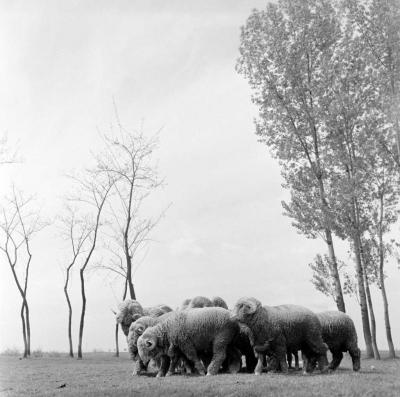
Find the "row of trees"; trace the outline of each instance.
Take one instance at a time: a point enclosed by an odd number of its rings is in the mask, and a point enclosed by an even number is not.
[[[317,289],[333,298],[339,310],[346,312],[344,293],[354,293],[359,300],[367,355],[379,358],[375,335],[376,327],[370,288],[371,284],[377,285],[382,294],[386,332],[390,358],[395,356],[390,326],[388,303],[385,285],[385,263],[395,253],[398,243],[388,237],[399,216],[400,148],[399,109],[400,67],[400,4],[394,0],[341,1],[313,0],[281,0],[276,4],[269,4],[264,11],[253,10],[242,30],[238,71],[247,78],[253,90],[252,99],[259,109],[259,116],[255,122],[258,139],[267,145],[280,164],[285,187],[290,193],[290,199],[282,203],[285,214],[291,218],[299,232],[310,238],[322,238],[327,248],[327,254],[317,256],[311,267],[313,271],[313,283]],[[335,238],[348,241],[355,264],[355,276],[337,257],[335,250]]]
[[[162,184],[157,175],[157,168],[153,158],[153,153],[157,146],[157,136],[149,138],[144,135],[143,131],[133,132],[126,130],[120,123],[117,113],[117,131],[102,135],[103,150],[93,156],[91,166],[81,172],[67,175],[72,193],[64,198],[64,208],[61,215],[56,222],[57,229],[69,252],[69,260],[63,267],[65,277],[63,287],[68,311],[67,331],[70,357],[74,356],[72,329],[73,310],[70,294],[70,279],[75,268],[79,269],[81,304],[77,350],[78,359],[83,357],[82,350],[87,299],[86,278],[88,270],[107,271],[108,275],[114,274],[120,278],[122,300],[129,294],[130,298],[136,299],[133,277],[135,269],[143,258],[144,249],[150,237],[150,233],[160,220],[164,212],[155,217],[143,216],[143,204],[152,192]],[[2,218],[0,223],[1,239],[0,248],[9,265],[16,286],[21,296],[21,319],[25,358],[30,355],[30,325],[28,295],[30,268],[32,260],[31,241],[35,234],[50,224],[43,220],[37,208],[33,197],[26,198],[14,186],[11,196],[6,199],[2,209]],[[5,162],[11,163],[16,161],[15,156],[4,156]],[[118,324],[115,334],[118,355]]]

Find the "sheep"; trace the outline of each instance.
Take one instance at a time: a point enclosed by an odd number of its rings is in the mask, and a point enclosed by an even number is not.
[[[195,298],[191,299],[190,303],[188,304],[188,308],[195,308],[212,307],[213,305],[212,301],[208,298],[203,296],[196,296]]]
[[[122,332],[128,337],[129,329],[130,325],[139,318],[143,316],[144,312],[143,308],[140,303],[135,300],[128,299],[119,304],[118,309],[119,310],[116,315],[116,319],[117,323],[121,324]]]
[[[189,305],[191,301],[191,300],[192,299],[188,298],[184,300],[181,305],[180,310],[182,310],[186,309]]]
[[[258,356],[258,362],[254,372],[257,375],[261,374],[263,366],[263,360],[265,353],[270,350],[275,357],[283,372],[288,372],[288,367],[286,357],[288,351],[294,351],[301,350],[306,357],[311,358],[316,357],[319,365],[319,369],[324,373],[327,369],[327,346],[323,343],[321,326],[319,321],[315,314],[309,310],[303,307],[294,305],[268,306],[262,306],[261,302],[254,298],[241,298],[236,304],[233,312],[233,316],[248,326],[251,330],[253,334],[255,343],[255,350]],[[303,372],[307,373],[312,371],[311,366],[303,366]]]
[[[212,352],[212,359],[207,368],[207,375],[216,375],[227,355],[227,349],[240,332],[238,322],[231,319],[230,311],[217,307],[207,307],[174,312],[163,321],[152,327],[147,328],[139,338],[137,342],[139,354],[143,362],[147,363],[151,358],[157,358],[165,362],[167,355],[170,359],[170,366],[166,375],[173,375],[177,361],[182,354],[189,360],[193,362],[195,368],[201,375],[205,375],[205,368],[199,357],[199,354]]]
[[[125,336],[128,336],[129,330],[130,325],[140,317],[149,315],[153,317],[157,317],[162,315],[173,310],[168,305],[161,305],[145,308],[144,309],[138,301],[130,299],[127,299],[118,305],[118,311],[116,315],[116,321],[121,324],[121,327]]]
[[[143,316],[138,319],[130,325],[128,336],[127,335],[128,348],[131,359],[135,362],[132,376],[138,375],[144,370],[146,370],[146,367],[138,355],[137,340],[148,327],[156,325],[162,317]]]
[[[227,309],[228,309],[228,307],[225,301],[225,300],[218,296],[211,298],[212,307],[221,307]]]
[[[348,351],[352,359],[353,367],[354,372],[360,370],[360,349],[358,348],[357,333],[352,319],[345,313],[337,311],[325,311],[327,312],[316,313],[322,327],[322,336],[324,341],[327,345],[332,354],[332,360],[329,365],[329,369],[334,370],[339,366],[343,357],[343,352]]]

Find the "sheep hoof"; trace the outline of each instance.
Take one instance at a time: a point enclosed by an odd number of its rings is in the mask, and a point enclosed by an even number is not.
[[[257,376],[261,375],[261,372],[257,371],[255,373],[256,377]]]
[[[173,375],[173,373],[171,372],[167,372],[165,376],[168,377]]]

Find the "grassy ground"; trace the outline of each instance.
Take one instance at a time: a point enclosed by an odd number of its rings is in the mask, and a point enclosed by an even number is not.
[[[212,377],[186,376],[177,375],[169,378],[157,378],[144,376],[135,378],[131,377],[132,365],[125,353],[119,358],[113,357],[111,353],[88,353],[83,360],[70,359],[64,355],[48,355],[22,360],[15,356],[0,355],[0,396],[136,396],[140,397],[153,396],[244,396],[248,397],[255,396],[354,396],[373,397],[400,396],[400,360],[362,360],[362,370],[355,374],[351,369],[351,363],[347,355],[339,368],[334,374],[304,376],[299,372],[292,372],[287,375],[279,374],[265,374],[258,376],[248,374],[228,375],[220,375]]]

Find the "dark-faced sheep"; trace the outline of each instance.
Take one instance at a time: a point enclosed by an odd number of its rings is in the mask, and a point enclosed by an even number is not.
[[[327,345],[332,354],[332,360],[328,367],[334,371],[340,364],[343,357],[343,353],[348,351],[352,359],[353,367],[354,372],[360,370],[360,350],[358,347],[357,333],[352,319],[345,313],[337,311],[328,311],[316,314],[322,326],[322,336],[324,341]]]
[[[261,374],[264,360],[263,354],[268,350],[275,356],[280,367],[283,372],[288,372],[287,357],[287,352],[302,350],[303,354],[311,360],[315,357],[321,371],[327,370],[327,346],[323,343],[321,325],[316,315],[312,312],[304,307],[293,305],[284,305],[272,307],[268,306],[262,306],[261,302],[254,298],[242,298],[236,304],[233,312],[235,317],[249,327],[253,334],[255,342],[255,350],[258,354],[258,363],[255,369],[255,374]],[[302,367],[305,372],[312,371],[312,368]]]
[[[205,375],[205,368],[200,358],[202,354],[212,354],[212,358],[207,370],[207,375],[213,375],[217,374],[227,355],[227,350],[239,333],[239,326],[237,322],[232,320],[230,312],[225,308],[207,308],[189,309],[173,313],[166,319],[153,327],[147,328],[137,342],[139,354],[143,362],[147,363],[151,358],[161,359],[167,355],[170,359],[170,366],[167,375],[173,374],[177,361],[182,354],[189,360],[193,362],[196,370],[201,374]]]

